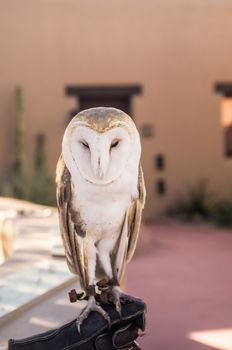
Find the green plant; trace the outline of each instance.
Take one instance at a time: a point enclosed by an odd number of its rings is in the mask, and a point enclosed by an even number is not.
[[[47,164],[45,148],[46,142],[45,135],[40,133],[36,137],[36,145],[34,159],[34,175],[31,179],[30,194],[30,200],[36,203],[47,205],[55,205],[55,185],[53,180],[50,176],[48,171]]]
[[[10,182],[5,185],[5,191],[7,188],[7,192],[12,194],[15,198],[24,199],[28,198],[29,191],[28,182],[28,178],[26,170],[25,140],[25,120],[24,113],[23,92],[21,87],[17,87],[15,91],[15,108],[16,118],[15,123],[16,121],[15,140],[15,159],[11,169],[9,178]]]
[[[53,180],[49,175],[47,164],[45,146],[46,142],[44,134],[38,134],[36,137],[36,143],[34,159],[34,174],[27,172],[27,166],[25,140],[26,127],[25,125],[24,108],[23,91],[21,87],[17,87],[15,91],[15,158],[13,163],[7,174],[5,174],[5,180],[3,177],[0,182],[0,195],[22,199],[28,199],[37,203],[47,205],[55,205],[55,184]]]
[[[213,217],[216,223],[219,225],[227,227],[232,227],[232,200],[226,200],[219,203],[217,204],[214,209]]]
[[[209,191],[208,186],[208,180],[202,179],[197,184],[193,185],[188,185],[185,195],[180,197],[177,201],[175,208],[177,214],[184,216],[188,218],[197,217],[207,218],[211,215],[212,207],[212,195]]]

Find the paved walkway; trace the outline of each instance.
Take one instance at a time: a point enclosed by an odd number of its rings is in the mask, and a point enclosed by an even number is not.
[[[11,338],[18,339],[33,335],[39,333],[44,332],[47,330],[55,328],[77,317],[80,311],[84,306],[85,302],[70,304],[68,297],[68,292],[73,288],[77,287],[77,285],[73,284],[64,288],[60,291],[56,292],[51,296],[47,298],[43,301],[26,311],[21,313],[12,320],[4,325],[0,327],[0,346],[6,346],[7,340]]]
[[[127,287],[130,292],[140,296],[147,302],[148,310],[147,318],[148,323],[146,336],[141,341],[143,350],[196,350],[219,349],[232,350],[232,231],[219,229],[205,225],[187,225],[173,222],[169,224],[154,225],[146,232],[145,249],[141,247],[138,256],[128,265],[127,274]]]
[[[0,326],[2,323],[2,318],[6,316],[11,312],[30,302],[39,296],[64,283],[73,277],[69,271],[64,260],[52,259],[51,252],[51,244],[54,233],[59,231],[58,224],[58,219],[56,210],[34,205],[28,202],[0,198],[0,208],[3,218],[10,208],[25,210],[25,214],[12,221],[11,229],[9,235],[15,234],[16,238],[15,251],[11,258],[7,260],[4,264],[0,266]]]
[[[0,198],[0,211],[3,216],[6,211],[22,209],[26,214],[17,218],[14,229],[17,233],[17,236],[14,253],[0,268],[0,345],[5,345],[7,338],[18,335],[18,337],[24,336],[25,329],[21,325],[21,315],[26,318],[28,314],[35,312],[35,299],[46,300],[38,305],[46,304],[52,291],[59,289],[64,285],[70,284],[73,279],[73,275],[69,271],[65,259],[61,259],[53,258],[51,254],[51,244],[54,244],[54,239],[58,230],[58,221],[57,210],[36,205],[27,202],[4,198]],[[12,333],[13,322],[7,320],[15,319],[15,326],[16,334]],[[34,329],[26,326],[25,327],[30,333],[37,332],[37,328]],[[25,312],[29,304],[32,307],[29,313]]]
[[[128,266],[126,280],[127,289],[130,293],[141,297],[147,302],[148,310],[147,317],[148,323],[146,336],[140,340],[143,350],[198,350],[217,349],[232,350],[232,343],[230,338],[232,330],[232,232],[228,230],[221,230],[205,225],[191,225],[172,222],[155,224],[145,229],[140,241],[135,257]],[[0,346],[4,346],[10,337],[20,338],[53,328],[75,317],[84,305],[68,304],[67,293],[73,286],[62,289],[22,314],[15,317],[13,321],[0,328]],[[30,256],[36,260],[48,258],[49,252],[46,239],[41,241],[41,235],[38,235],[38,250],[34,249]],[[20,260],[18,255],[19,266],[27,262]],[[26,253],[29,257],[29,245]]]

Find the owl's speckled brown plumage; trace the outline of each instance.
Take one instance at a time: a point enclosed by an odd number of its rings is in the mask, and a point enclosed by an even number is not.
[[[83,125],[89,127],[94,130],[100,133],[105,132],[110,129],[118,126],[122,127],[126,127],[129,132],[130,128],[128,127],[131,123],[131,118],[124,112],[115,108],[96,107],[98,108],[92,108],[79,112],[72,120],[70,124],[70,128],[75,127],[76,122],[81,123],[78,125]]]

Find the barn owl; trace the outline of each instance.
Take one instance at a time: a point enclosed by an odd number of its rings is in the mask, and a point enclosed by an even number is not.
[[[126,113],[114,108],[98,107],[85,110],[79,113],[71,120],[64,133],[62,144],[62,152],[57,165],[57,199],[61,233],[65,249],[67,263],[71,272],[79,275],[81,287],[89,301],[77,319],[78,330],[91,311],[97,311],[110,323],[109,316],[96,300],[99,295],[107,296],[110,301],[115,304],[116,309],[120,314],[121,308],[121,300],[131,298],[123,292],[120,285],[126,264],[132,257],[135,249],[140,228],[141,216],[145,201],[145,189],[143,175],[140,161],[141,147],[139,134],[133,121]]]

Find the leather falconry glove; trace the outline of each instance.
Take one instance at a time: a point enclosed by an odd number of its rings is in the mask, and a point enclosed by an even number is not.
[[[111,304],[100,304],[109,315],[111,322],[110,330],[108,324],[97,312],[92,312],[85,321],[81,327],[81,333],[77,331],[76,319],[54,330],[51,330],[44,333],[20,340],[9,339],[8,350],[112,350],[116,349],[127,350],[133,350],[140,349],[136,341],[137,337],[145,330],[145,313],[146,307],[143,301],[137,298],[134,302],[130,302],[122,305],[122,310],[121,319],[115,308],[115,306]]]

